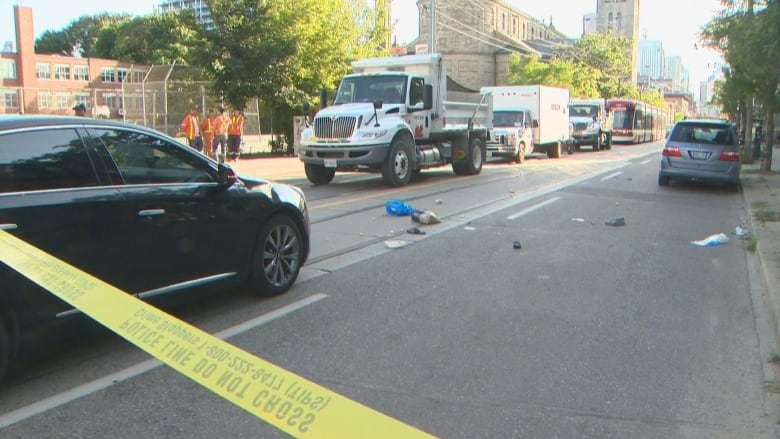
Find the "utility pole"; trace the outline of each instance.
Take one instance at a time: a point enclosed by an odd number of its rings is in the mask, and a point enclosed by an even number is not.
[[[430,0],[430,27],[429,48],[428,53],[436,53],[435,35],[436,13],[436,4],[435,0]]]

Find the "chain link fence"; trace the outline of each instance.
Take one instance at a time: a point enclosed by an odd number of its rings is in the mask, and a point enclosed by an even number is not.
[[[208,81],[189,79],[197,76],[198,72],[187,66],[163,65],[145,68],[136,75],[128,74],[125,81],[120,83],[120,87],[101,87],[98,80],[95,85],[53,88],[42,88],[0,87],[0,114],[55,114],[72,115],[75,104],[85,104],[91,117],[119,120],[148,127],[174,137],[182,138],[181,121],[193,106],[198,107],[201,120],[208,115],[208,109],[229,108],[218,95],[211,90]],[[261,114],[262,103],[255,99],[249,101],[244,109],[244,153],[288,152],[286,142],[279,142],[279,136],[274,135],[274,122],[272,114]]]

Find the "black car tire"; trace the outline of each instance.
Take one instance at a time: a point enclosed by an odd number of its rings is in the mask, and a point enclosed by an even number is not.
[[[410,182],[412,174],[412,158],[413,150],[409,140],[403,136],[399,136],[392,141],[389,153],[381,167],[383,181],[387,186],[394,187],[404,186]]]
[[[309,181],[315,185],[326,185],[331,182],[335,175],[336,169],[334,168],[327,168],[323,166],[312,164],[305,163],[304,167],[306,176]]]
[[[476,175],[481,173],[486,154],[485,146],[480,138],[475,137],[471,139],[469,147],[467,161],[465,170],[467,175]]]
[[[261,230],[256,244],[252,262],[252,286],[256,293],[265,296],[277,295],[285,292],[293,285],[300,271],[303,253],[302,242],[302,232],[296,224],[290,217],[283,215],[275,215],[268,220]]]
[[[666,176],[659,175],[658,178],[658,184],[661,186],[668,186],[670,183],[670,177]]]

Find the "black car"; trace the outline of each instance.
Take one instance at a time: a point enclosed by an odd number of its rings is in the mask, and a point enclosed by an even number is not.
[[[300,188],[237,175],[229,168],[159,132],[130,124],[86,118],[46,116],[0,116],[0,228],[75,266],[143,300],[172,292],[223,289],[246,285],[263,295],[281,294],[291,287],[309,254],[309,222],[306,201]],[[66,303],[32,283],[7,266],[0,263],[0,377],[6,370],[21,342],[67,316],[79,313]]]

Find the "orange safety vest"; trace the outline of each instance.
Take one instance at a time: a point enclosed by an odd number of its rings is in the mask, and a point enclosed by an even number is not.
[[[198,121],[197,116],[187,115],[182,121],[181,126],[183,133],[184,131],[186,139],[194,139],[198,133],[197,134],[198,126]]]
[[[227,134],[228,127],[230,123],[229,117],[224,115],[220,115],[215,118],[214,131],[216,135],[223,135]]]
[[[208,117],[206,118],[205,118],[201,125],[201,128],[204,134],[209,134],[213,133],[214,129],[213,127],[212,118]]]
[[[237,116],[231,116],[230,120],[230,124],[228,130],[229,135],[243,135],[243,124],[244,120],[243,116],[239,115]]]

